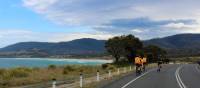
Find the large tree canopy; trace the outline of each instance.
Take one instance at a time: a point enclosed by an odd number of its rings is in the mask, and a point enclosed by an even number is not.
[[[109,53],[114,57],[116,62],[118,62],[118,61],[121,56],[122,50],[123,52],[122,46],[121,37],[116,37],[109,39],[105,44],[105,48],[106,48],[108,53]]]
[[[149,59],[149,62],[153,62],[165,59],[166,51],[163,49],[157,46],[153,45],[149,45],[149,46],[144,47],[144,51],[147,55]]]
[[[119,36],[111,38],[107,41],[106,40],[105,47],[106,48],[108,53],[110,54],[115,58],[115,62],[118,62],[121,57],[123,57],[127,58],[123,60],[128,60],[129,62],[133,62],[135,57],[137,56],[135,55],[146,56],[148,57],[148,61],[151,62],[155,62],[162,59],[166,59],[165,58],[166,51],[159,47],[154,45],[150,45],[145,47],[143,47],[143,43],[140,40],[140,39],[132,35],[122,35],[124,36]]]
[[[114,58],[115,56],[115,61],[118,62],[119,58],[122,56],[126,57],[128,60],[129,61],[131,62],[134,57],[136,56],[136,52],[138,49],[142,49],[143,45],[141,41],[137,38],[132,35],[126,35],[128,36],[122,35],[124,36],[114,37],[108,40],[105,44],[105,46],[109,54],[110,53]]]
[[[122,36],[121,39],[122,37],[123,46],[122,46],[124,50],[123,55],[123,56],[127,58],[129,62],[133,61],[133,57],[134,59],[137,53],[137,51],[141,50],[143,46],[143,44],[139,39],[139,38],[132,36],[134,35],[129,35],[127,36]]]

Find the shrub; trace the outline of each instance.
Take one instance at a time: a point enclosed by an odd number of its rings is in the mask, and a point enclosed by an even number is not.
[[[113,65],[108,65],[107,69],[110,70],[115,70],[117,68]]]
[[[102,69],[106,69],[108,66],[108,64],[102,64]]]
[[[50,65],[49,64],[48,69],[56,69],[56,65]]]
[[[75,70],[73,67],[69,66],[65,66],[63,70],[63,74],[69,74],[67,73]]]

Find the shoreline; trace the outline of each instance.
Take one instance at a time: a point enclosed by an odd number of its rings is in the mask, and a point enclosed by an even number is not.
[[[97,59],[98,58],[92,59],[85,59],[81,58],[83,59],[67,58],[58,58],[60,59],[54,58],[0,58],[0,61],[4,62],[1,64],[0,65],[1,70],[3,68],[16,68],[20,67],[33,68],[37,67],[38,68],[45,68],[51,65],[60,66],[77,66],[75,65],[80,66],[84,66],[82,65],[88,66],[86,65],[90,66],[94,66],[101,65],[107,63],[113,63],[113,60]]]

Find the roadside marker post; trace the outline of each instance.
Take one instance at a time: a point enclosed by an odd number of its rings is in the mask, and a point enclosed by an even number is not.
[[[132,68],[130,65],[130,70],[131,72]]]
[[[80,88],[84,87],[83,86],[83,75],[81,71],[80,76]]]
[[[100,81],[99,76],[99,70],[97,70],[97,81]]]
[[[120,69],[118,67],[118,71],[117,72],[119,76],[120,73]]]
[[[124,73],[126,73],[126,67],[124,67]]]
[[[53,79],[52,88],[56,88],[56,79]]]
[[[109,70],[108,75],[109,73],[109,79],[111,76],[111,70]]]

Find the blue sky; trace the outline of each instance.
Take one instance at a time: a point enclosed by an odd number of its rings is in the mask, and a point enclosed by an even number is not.
[[[0,47],[2,47],[19,42],[33,41],[48,42],[52,42],[69,41],[74,39],[85,38],[107,39],[114,36],[119,35],[128,34],[132,34],[142,39],[149,39],[158,37],[162,37],[176,34],[185,33],[200,33],[200,12],[199,8],[200,0],[195,0],[191,1],[189,0],[0,0]]]

